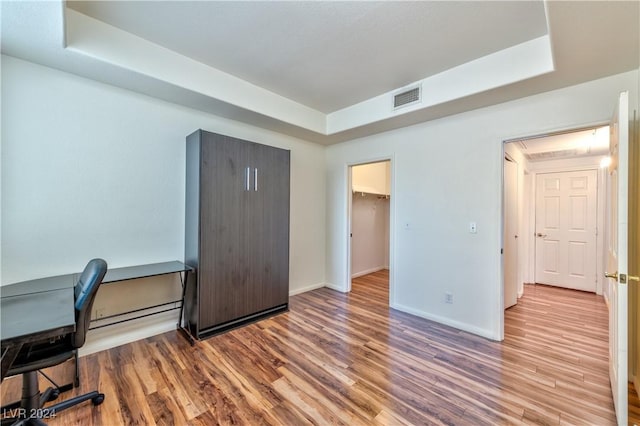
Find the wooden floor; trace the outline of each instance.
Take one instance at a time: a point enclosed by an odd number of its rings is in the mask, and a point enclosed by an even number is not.
[[[628,391],[629,399],[629,425],[640,426],[640,399],[636,391],[631,383],[629,385],[629,393]]]
[[[388,308],[387,271],[383,271],[354,280],[352,293],[344,294],[324,288],[291,297],[290,312],[191,345],[175,331],[81,358],[82,387],[61,396],[99,388],[107,397],[99,408],[90,404],[69,410],[48,421],[50,425],[76,424],[87,425],[275,424],[414,425],[450,424],[455,425],[546,424],[609,425],[615,422],[607,369],[607,309],[602,298],[588,293],[542,286],[526,286],[525,294],[518,304],[506,312],[505,342],[497,343]]]

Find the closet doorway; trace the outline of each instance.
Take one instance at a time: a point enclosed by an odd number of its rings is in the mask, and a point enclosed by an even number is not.
[[[349,201],[349,235],[350,241],[348,253],[349,277],[349,291],[355,286],[366,287],[367,292],[389,301],[390,236],[391,210],[391,160],[353,165],[349,167],[350,176]]]

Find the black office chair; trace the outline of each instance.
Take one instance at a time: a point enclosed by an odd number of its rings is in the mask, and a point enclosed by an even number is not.
[[[90,321],[91,310],[98,288],[107,272],[107,263],[102,259],[93,259],[86,266],[74,288],[75,304],[76,331],[72,334],[61,336],[53,341],[49,340],[26,345],[21,350],[7,373],[7,377],[22,374],[23,380],[22,397],[21,401],[2,407],[2,413],[17,413],[16,417],[2,418],[2,425],[9,424],[32,424],[41,425],[46,424],[40,419],[56,415],[61,411],[86,401],[91,400],[94,405],[100,405],[104,399],[104,394],[95,391],[72,398],[51,406],[43,408],[44,404],[57,398],[60,392],[59,388],[48,388],[42,394],[39,390],[38,381],[38,370],[58,365],[72,358],[76,358],[76,387],[78,378],[77,365],[77,350],[84,345]]]

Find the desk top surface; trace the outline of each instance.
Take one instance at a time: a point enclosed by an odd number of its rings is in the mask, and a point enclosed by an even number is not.
[[[75,285],[77,278],[77,274],[68,274],[66,275],[54,276],[20,282],[0,287],[0,296],[3,298],[41,292],[73,287]]]
[[[129,280],[182,272],[192,271],[194,269],[182,262],[174,261],[118,268],[108,269],[104,278],[101,284],[106,284]],[[7,297],[71,287],[75,285],[79,277],[80,273],[69,274],[30,280],[2,286],[0,286],[0,294],[2,298]]]
[[[175,273],[189,271],[193,270],[189,266],[177,261],[169,261],[171,262],[166,262],[133,266],[129,267],[116,268],[108,270],[103,280],[103,284],[155,276]]]
[[[1,305],[0,318],[0,334],[3,342],[11,339],[44,333],[48,330],[55,330],[66,328],[72,331],[75,326],[74,295],[73,287],[67,287],[50,290],[11,296],[3,296],[0,300]]]

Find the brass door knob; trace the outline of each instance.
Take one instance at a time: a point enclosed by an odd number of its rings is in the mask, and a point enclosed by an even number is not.
[[[629,281],[633,281],[640,282],[640,277],[638,276],[636,276],[628,275],[628,279]]]
[[[605,277],[610,278],[617,280],[618,280],[618,273],[617,271],[613,273],[604,272]]]

